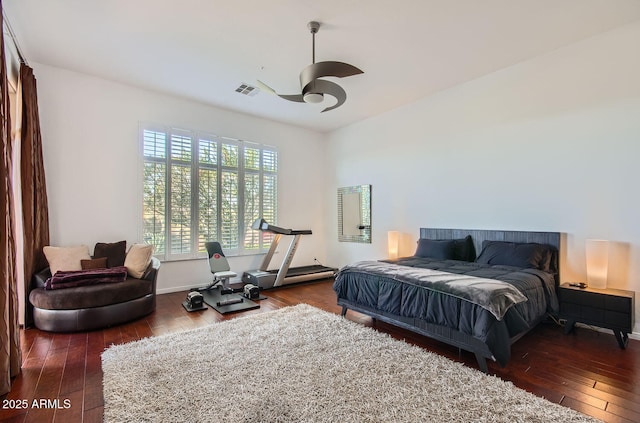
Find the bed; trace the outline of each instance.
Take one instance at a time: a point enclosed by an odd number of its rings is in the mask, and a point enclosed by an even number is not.
[[[561,234],[556,232],[501,231],[422,228],[415,255],[394,260],[364,261],[345,266],[338,272],[333,287],[344,317],[349,309],[366,314],[376,319],[399,326],[474,353],[480,369],[488,373],[487,359],[494,360],[504,367],[510,359],[511,345],[532,329],[549,315],[558,314],[557,288],[559,281],[559,255]]]

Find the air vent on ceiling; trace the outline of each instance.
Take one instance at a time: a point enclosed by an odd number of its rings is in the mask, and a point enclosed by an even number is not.
[[[259,91],[260,90],[256,87],[243,83],[238,87],[235,91],[242,94],[250,96],[255,96]]]

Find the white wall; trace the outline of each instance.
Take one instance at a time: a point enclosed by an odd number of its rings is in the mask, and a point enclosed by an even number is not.
[[[328,261],[339,266],[355,260],[386,257],[386,231],[397,230],[404,234],[401,254],[412,255],[420,227],[554,231],[566,233],[566,245],[561,264],[563,281],[585,280],[584,240],[588,238],[603,238],[612,240],[609,287],[640,291],[640,200],[637,185],[640,180],[640,56],[640,21],[456,87],[417,102],[334,132],[329,137],[328,161],[335,169],[334,179],[327,184],[326,200],[334,202],[337,187],[372,183],[372,212],[373,244],[337,243],[336,209],[332,207],[327,225]],[[636,315],[640,317],[640,301],[636,301]]]
[[[142,184],[138,137],[139,122],[149,122],[206,131],[215,134],[274,145],[279,151],[279,222],[281,226],[313,230],[314,235],[302,237],[293,265],[313,264],[313,257],[325,262],[324,227],[326,217],[321,193],[325,192],[325,136],[315,132],[221,109],[45,65],[33,64],[38,84],[39,106],[48,194],[52,245],[66,246],[86,244],[92,249],[96,242],[112,242],[125,239],[130,243],[140,242]],[[211,279],[207,260],[164,262],[159,275],[158,292],[174,291],[207,284]],[[230,257],[231,268],[240,274],[245,270],[258,267],[262,256]],[[271,262],[277,265],[284,251]]]

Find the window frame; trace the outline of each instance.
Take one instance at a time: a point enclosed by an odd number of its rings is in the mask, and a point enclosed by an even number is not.
[[[200,174],[202,170],[214,171],[216,176],[216,196],[215,201],[218,212],[215,217],[215,231],[218,239],[207,239],[203,241],[220,241],[227,256],[242,256],[266,253],[273,238],[272,234],[256,231],[260,234],[249,239],[257,239],[258,248],[246,246],[247,234],[253,221],[247,222],[245,199],[246,190],[245,179],[248,174],[258,175],[258,211],[260,218],[265,211],[265,180],[267,176],[275,181],[273,193],[268,199],[273,222],[277,225],[279,175],[278,150],[275,146],[215,134],[207,132],[162,125],[145,122],[140,122],[139,129],[140,165],[141,169],[140,220],[140,238],[147,242],[155,244],[153,240],[145,239],[146,232],[145,219],[145,196],[146,182],[145,171],[147,163],[164,164],[164,199],[163,212],[164,252],[153,252],[162,261],[175,261],[206,258],[208,253],[199,250],[200,244],[201,221],[200,200]],[[190,173],[190,199],[189,206],[190,218],[189,252],[172,252],[172,206],[171,201],[172,167],[189,165]],[[224,172],[236,174],[237,195],[234,200],[237,205],[237,231],[231,231],[231,240],[234,236],[238,247],[225,245],[223,238],[222,188]],[[163,133],[165,138],[164,157],[145,156],[145,135],[147,131]],[[190,159],[186,161],[172,158],[172,142],[175,136],[190,138]],[[210,141],[216,144],[216,164],[200,163],[201,141]],[[245,169],[245,152],[247,148],[259,150],[259,169]],[[225,164],[222,159],[223,145],[232,145],[237,147],[237,166]],[[269,152],[273,163],[273,169],[266,169],[265,152]]]

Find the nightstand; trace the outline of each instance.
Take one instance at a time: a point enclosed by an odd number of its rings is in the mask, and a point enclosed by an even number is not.
[[[615,289],[598,289],[589,287],[582,289],[565,283],[559,287],[560,317],[566,319],[566,324],[564,330],[565,334],[571,332],[577,322],[613,330],[620,348],[624,349],[628,341],[628,334],[633,331],[635,303],[635,292]]]

